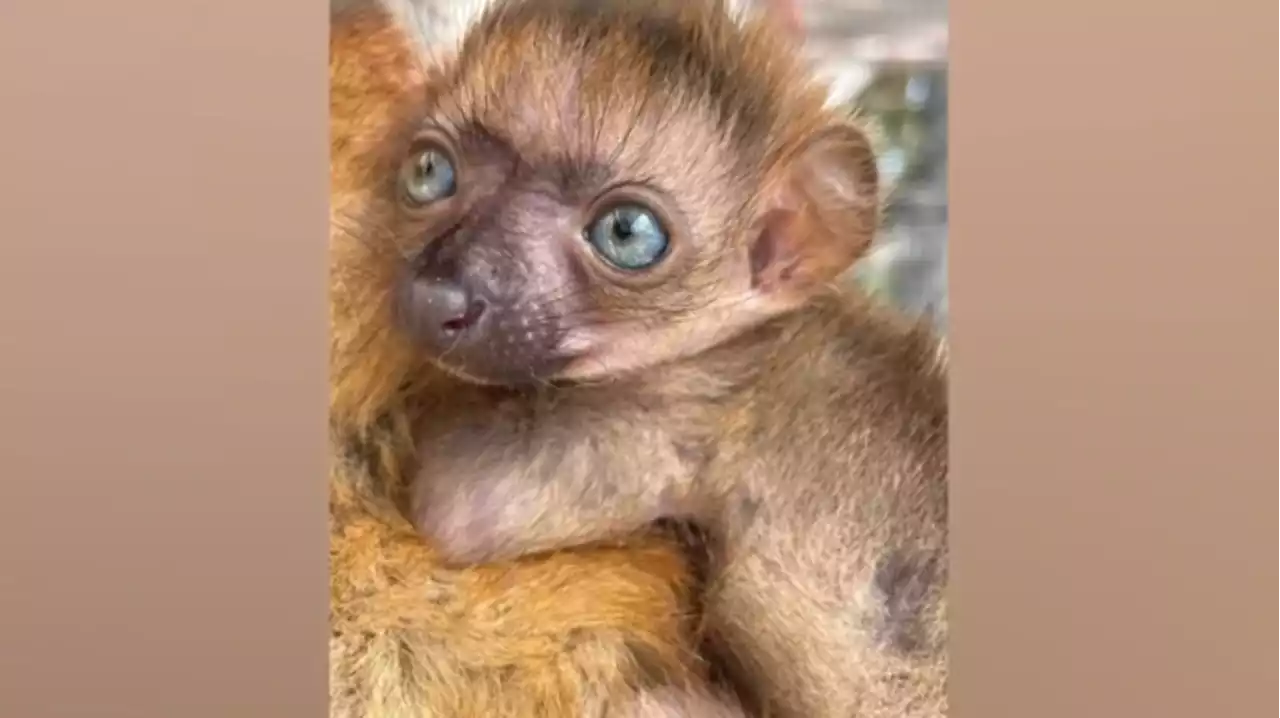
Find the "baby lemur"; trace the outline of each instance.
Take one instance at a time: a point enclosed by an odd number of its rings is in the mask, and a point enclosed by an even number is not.
[[[421,431],[422,467],[411,505],[418,526],[454,562],[482,562],[619,537],[664,517],[695,521],[715,537],[714,576],[706,602],[708,632],[759,706],[781,716],[926,718],[945,714],[946,383],[941,348],[928,332],[829,287],[869,245],[877,217],[877,174],[865,136],[839,112],[828,110],[790,39],[762,19],[732,16],[719,1],[499,0],[477,21],[429,94],[428,113],[407,149],[395,186],[402,206],[395,233],[405,260],[395,300],[400,323],[439,367],[464,381],[428,411],[437,418]]]
[[[460,383],[431,366],[393,325],[388,296],[403,260],[386,235],[393,227],[394,198],[384,192],[401,158],[400,133],[413,127],[436,67],[413,40],[420,33],[371,2],[332,17],[330,45],[331,231],[330,254],[332,472],[330,476],[330,718],[647,718],[672,705],[693,705],[704,692],[706,662],[696,655],[696,573],[680,544],[661,532],[639,536],[623,546],[578,548],[509,563],[450,567],[410,524],[399,500],[416,466],[414,428],[453,416],[449,409],[426,415],[418,411],[418,397],[450,391]]]

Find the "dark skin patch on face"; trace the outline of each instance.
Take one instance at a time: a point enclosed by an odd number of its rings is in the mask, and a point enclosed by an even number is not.
[[[468,121],[458,129],[464,153],[481,162],[492,165],[501,164],[509,165],[511,177],[543,183],[554,189],[566,203],[574,203],[592,195],[613,178],[614,172],[610,165],[591,157],[580,157],[570,153],[550,158],[529,158],[521,155],[514,142],[497,127],[490,127],[476,121]]]
[[[582,160],[567,156],[541,164],[536,171],[538,177],[554,187],[567,204],[578,203],[592,196],[614,176],[613,170],[606,164],[592,160]]]

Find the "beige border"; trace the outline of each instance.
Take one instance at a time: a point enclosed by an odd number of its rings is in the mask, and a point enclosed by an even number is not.
[[[322,3],[297,0],[51,2],[47,0],[2,0],[0,7],[0,198],[5,223],[0,251],[0,407],[5,416],[0,513],[0,716],[16,718],[225,718],[325,716],[327,712],[326,390],[327,380],[327,10]]]
[[[1276,347],[1273,268],[1277,259],[1274,72],[1276,5],[1104,0],[1062,2],[990,1],[953,3],[951,58],[951,304],[954,347],[953,458],[953,715],[957,718],[1151,718],[1261,716],[1275,713],[1276,552],[1269,541],[1276,526]]]

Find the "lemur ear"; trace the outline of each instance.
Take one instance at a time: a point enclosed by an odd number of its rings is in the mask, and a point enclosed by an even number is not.
[[[862,256],[872,242],[879,218],[878,173],[873,150],[867,136],[852,123],[843,121],[827,126],[810,139],[785,170],[786,178],[766,209],[750,254],[753,285],[760,293],[778,296],[806,295],[835,279]]]

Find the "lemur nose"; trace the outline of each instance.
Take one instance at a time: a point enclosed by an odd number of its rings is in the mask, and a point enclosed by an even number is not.
[[[416,306],[421,328],[427,338],[439,343],[451,343],[463,338],[468,331],[478,325],[487,310],[487,304],[471,292],[461,283],[446,279],[419,277],[413,283],[412,290],[413,302]]]

